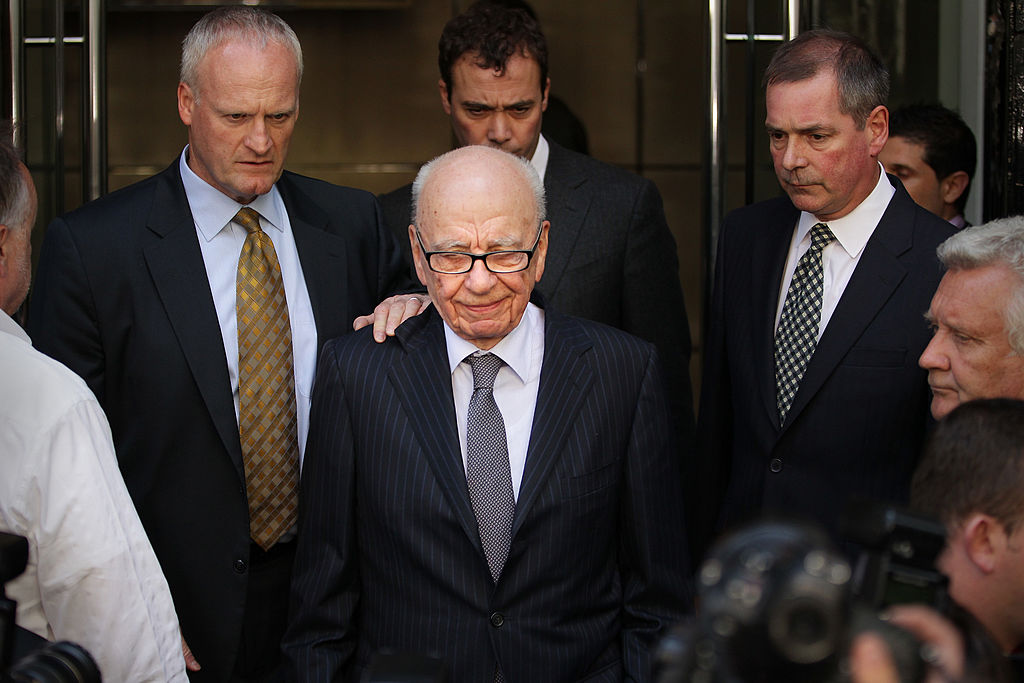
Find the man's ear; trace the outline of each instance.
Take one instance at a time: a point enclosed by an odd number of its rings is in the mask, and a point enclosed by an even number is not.
[[[429,268],[416,238],[416,225],[410,224],[408,230],[412,256],[415,269],[418,277],[422,285],[427,287],[427,272]]]
[[[889,111],[884,105],[880,105],[874,108],[867,118],[865,128],[868,135],[868,140],[870,155],[876,158],[883,148],[888,139]]]
[[[11,231],[7,225],[0,223],[0,280],[6,277],[10,268],[11,254]]]
[[[179,116],[185,126],[190,126],[192,122],[192,112],[195,102],[195,97],[191,88],[183,82],[179,82],[177,93],[177,100]]]
[[[962,526],[964,548],[966,555],[974,566],[982,573],[989,574],[995,569],[1001,549],[1005,546],[1006,540],[1005,528],[994,517],[981,513],[971,513]]]
[[[940,190],[943,201],[947,204],[953,204],[959,199],[966,189],[970,181],[968,175],[965,171],[956,171],[940,181]]]
[[[451,116],[452,110],[449,91],[443,77],[438,82],[439,92],[443,109],[446,115]]]

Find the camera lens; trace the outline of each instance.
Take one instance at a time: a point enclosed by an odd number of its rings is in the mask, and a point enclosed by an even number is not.
[[[73,643],[63,641],[48,645],[30,654],[15,664],[8,673],[10,680],[16,683],[101,683],[100,672],[95,662],[85,649]]]

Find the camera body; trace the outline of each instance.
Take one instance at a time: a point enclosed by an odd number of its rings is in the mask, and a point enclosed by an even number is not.
[[[697,618],[676,628],[662,644],[657,657],[661,683],[754,683],[762,681],[813,682],[846,680],[845,662],[850,643],[858,634],[869,630],[878,632],[889,642],[903,681],[921,680],[924,669],[917,642],[908,633],[876,618],[878,611],[895,602],[923,602],[942,609],[946,601],[946,579],[933,565],[946,540],[943,526],[935,522],[894,508],[857,504],[845,527],[844,536],[865,548],[853,565],[833,547],[826,535],[816,525],[787,521],[763,521],[741,528],[715,544],[702,565],[698,579],[699,611]]]
[[[23,537],[0,531],[0,683],[101,683],[101,675],[95,662],[85,649],[73,643],[67,642],[47,643],[13,664],[14,653],[16,601],[6,597],[5,588],[6,584],[24,572],[28,558],[28,541]]]

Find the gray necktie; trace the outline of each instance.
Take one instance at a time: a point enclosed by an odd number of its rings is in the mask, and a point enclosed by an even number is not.
[[[818,223],[811,228],[811,245],[798,262],[787,293],[775,338],[775,366],[777,397],[780,425],[784,423],[808,363],[816,347],[818,330],[821,316],[823,285],[822,253],[825,247],[836,238],[826,224]]]
[[[493,396],[493,386],[497,374],[504,362],[498,357],[489,353],[482,355],[472,355],[463,360],[472,366],[474,378],[474,390],[469,404],[467,424],[467,457],[466,468],[468,489],[477,522],[480,539],[487,559],[492,579],[497,582],[508,554],[515,505],[504,422]]]

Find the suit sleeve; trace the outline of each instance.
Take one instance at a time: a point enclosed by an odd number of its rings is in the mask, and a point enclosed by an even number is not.
[[[649,357],[637,404],[626,464],[626,484],[623,492],[620,529],[623,594],[623,660],[626,680],[649,682],[654,651],[667,630],[689,613],[692,601],[681,486],[680,464],[674,448],[668,408],[654,353]]]
[[[346,397],[339,372],[333,343],[329,342],[322,353],[312,397],[311,426],[302,470],[298,545],[291,588],[289,628],[283,643],[289,681],[339,681],[354,658],[357,635],[354,620],[358,602],[359,571],[356,557],[354,467],[352,435]]]
[[[61,218],[55,218],[47,229],[31,297],[27,329],[37,349],[61,362],[84,379],[102,405],[104,399],[104,384],[105,362],[96,309],[89,280],[77,245],[67,223]]]
[[[708,329],[703,355],[702,390],[697,434],[696,467],[688,481],[693,482],[688,488],[688,511],[691,522],[690,539],[694,562],[699,562],[714,537],[730,473],[732,447],[733,411],[731,393],[732,384],[725,341],[727,332],[725,311],[726,301],[725,285],[728,255],[728,225],[723,223],[719,237]]]
[[[689,455],[694,429],[694,410],[689,365],[692,348],[688,317],[679,278],[679,267],[676,244],[665,218],[661,196],[653,183],[644,179],[633,207],[626,245],[624,287],[622,294],[623,329],[653,343],[657,349],[669,392],[671,411],[679,441],[684,447],[684,456]]]

